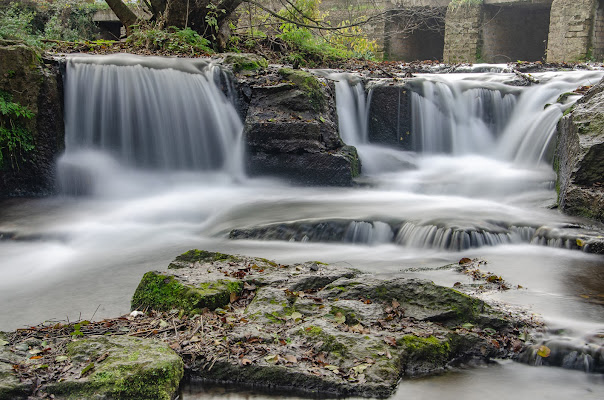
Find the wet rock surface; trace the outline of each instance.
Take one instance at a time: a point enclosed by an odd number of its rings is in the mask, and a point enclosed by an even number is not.
[[[585,96],[578,100],[572,112],[561,120],[559,124],[559,134],[555,164],[558,174],[558,200],[560,208],[565,212],[572,215],[578,215],[604,222],[604,184],[603,180],[604,172],[604,109],[601,105],[604,100],[604,84],[602,81],[590,89]]]
[[[333,87],[325,80],[302,70],[278,69],[273,68],[255,76],[240,77],[240,91],[244,94],[241,108],[244,112],[244,134],[247,146],[247,170],[251,176],[275,176],[297,184],[319,185],[349,186],[353,184],[353,179],[360,174],[360,161],[354,147],[344,145],[339,136],[335,106],[335,97]]]
[[[192,327],[197,326],[195,334],[180,348],[191,376],[198,379],[262,385],[338,395],[389,396],[400,378],[438,373],[460,362],[487,361],[493,357],[510,357],[523,346],[517,337],[525,325],[518,319],[466,294],[428,282],[400,277],[388,280],[374,278],[353,269],[313,262],[283,266],[268,260],[192,250],[177,258],[167,271],[147,273],[159,279],[143,279],[133,299],[132,307],[148,312],[152,309],[180,314],[180,320]],[[206,292],[207,285],[225,280],[241,284],[231,284],[231,294],[214,303],[215,293]],[[169,303],[170,292],[182,293],[183,290],[194,290],[198,297],[189,297],[191,307],[183,308],[178,295]],[[210,303],[214,311],[201,309]]]
[[[83,330],[88,333],[86,329],[91,323],[85,321],[78,324],[68,325],[57,324],[53,326],[24,329],[13,333],[0,336],[0,399],[40,398],[73,399],[95,399],[99,398],[122,399],[158,399],[169,400],[174,398],[183,375],[183,361],[166,343],[155,340],[146,340],[124,335],[84,335]]]
[[[35,116],[26,122],[25,127],[32,135],[35,148],[29,152],[21,152],[22,159],[14,164],[6,157],[4,166],[0,168],[0,197],[17,196],[36,196],[52,194],[55,190],[54,177],[55,161],[64,146],[63,102],[62,95],[62,79],[57,65],[43,58],[38,51],[17,42],[0,40],[0,90],[9,93],[13,101],[28,108]]]

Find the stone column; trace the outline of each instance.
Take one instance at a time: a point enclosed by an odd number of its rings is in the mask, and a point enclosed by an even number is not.
[[[450,64],[465,62],[473,63],[481,60],[481,49],[482,45],[481,36],[482,14],[483,16],[482,3],[474,3],[460,4],[454,2],[448,5],[445,24],[445,39],[443,61]]]
[[[592,37],[595,15],[598,4],[598,0],[554,0],[552,4],[550,20],[550,24],[548,40],[547,57],[547,62],[574,62],[584,60],[592,56]]]

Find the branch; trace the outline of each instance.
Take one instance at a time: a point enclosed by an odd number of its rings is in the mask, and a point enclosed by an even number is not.
[[[242,0],[245,2],[252,4],[276,18],[282,21],[293,24],[299,27],[303,27],[313,29],[333,31],[336,31],[358,26],[362,26],[387,14],[385,11],[367,18],[365,20],[350,24],[336,27],[331,26],[319,23],[319,21],[315,21],[307,17],[313,23],[311,24],[299,22],[286,17],[282,16],[254,0]]]

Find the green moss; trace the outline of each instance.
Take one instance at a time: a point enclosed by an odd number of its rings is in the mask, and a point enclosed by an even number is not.
[[[278,71],[279,75],[295,84],[305,93],[314,109],[318,111],[324,108],[326,104],[326,100],[323,92],[322,85],[315,76],[307,72],[300,70],[295,70],[288,68],[283,68]]]
[[[341,342],[336,336],[329,334],[324,331],[319,327],[313,326],[309,326],[308,328],[298,330],[298,334],[302,336],[307,336],[313,338],[317,343],[322,341],[323,345],[318,350],[326,352],[335,357],[341,358],[345,357],[348,353],[348,349],[347,345]]]
[[[177,263],[179,262],[192,263],[198,262],[203,263],[207,262],[222,261],[236,261],[240,259],[232,255],[215,252],[211,252],[203,250],[194,249],[186,252],[176,257],[173,263],[170,264],[168,268],[170,269],[174,269],[183,268],[182,264]]]
[[[561,104],[565,102],[568,98],[570,96],[574,95],[574,93],[570,92],[566,92],[562,94],[557,98],[556,102]]]
[[[572,106],[568,108],[563,112],[563,116],[565,116],[571,113],[575,109],[576,105],[577,104],[573,104]]]
[[[143,277],[134,294],[131,304],[132,309],[152,309],[160,311],[168,311],[172,309],[180,309],[190,315],[200,313],[203,308],[213,309],[225,306],[230,303],[231,293],[241,294],[243,287],[243,281],[220,280],[201,284],[197,287],[187,286],[181,284],[173,277],[158,274],[154,272],[148,272]]]
[[[406,361],[417,360],[427,361],[436,365],[444,365],[448,361],[451,350],[447,340],[440,340],[433,336],[426,338],[424,338],[412,335],[406,335],[397,340],[397,345],[403,347],[406,353],[405,357]]]
[[[89,370],[82,374],[87,376],[80,379],[54,383],[47,388],[48,392],[69,400],[86,398],[137,399],[155,399],[168,400],[172,398],[178,387],[184,371],[182,360],[172,351],[165,344],[153,341],[126,337],[97,338],[77,341],[68,343],[67,352],[72,359],[83,358],[94,359],[104,353],[108,354],[107,358],[101,362],[87,364]]]
[[[266,59],[258,55],[252,54],[230,54],[225,58],[224,62],[231,65],[235,73],[243,71],[254,71],[263,69],[268,67],[268,63]]]
[[[361,172],[361,161],[356,148],[353,146],[344,146],[341,150],[341,154],[343,154],[345,158],[350,161],[351,170],[351,174],[352,178],[360,176]]]
[[[347,308],[335,306],[331,306],[330,310],[330,314],[334,315],[334,316],[338,314],[339,313],[345,317],[345,323],[348,325],[355,325],[359,323],[359,321],[353,311]]]

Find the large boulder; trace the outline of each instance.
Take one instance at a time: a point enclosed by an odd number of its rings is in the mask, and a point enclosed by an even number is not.
[[[26,107],[33,115],[32,119],[20,118],[19,123],[23,124],[28,136],[33,140],[34,148],[29,151],[22,151],[11,161],[6,149],[3,148],[4,162],[0,167],[0,196],[25,196],[49,194],[55,190],[54,167],[56,157],[64,147],[63,103],[62,94],[62,79],[57,66],[48,60],[44,60],[37,50],[16,42],[0,41],[0,91],[8,95],[11,102]],[[0,115],[4,119],[8,117]]]
[[[558,173],[558,180],[557,185],[559,206],[566,213],[604,221],[604,81],[595,86],[582,98],[578,100],[573,110],[561,119],[558,127],[559,133],[555,163],[555,167]]]
[[[360,172],[360,162],[355,148],[344,145],[339,136],[333,92],[332,87],[324,80],[304,71],[285,69],[278,70],[278,79],[263,78],[251,82],[249,106],[245,120],[244,134],[247,142],[248,157],[247,166],[249,174],[253,176],[269,175],[274,176],[299,184],[349,186]]]
[[[522,347],[519,336],[525,325],[519,319],[458,291],[429,282],[399,276],[393,279],[380,279],[350,268],[315,262],[290,265],[283,265],[264,259],[193,250],[178,257],[166,271],[146,273],[136,293],[147,293],[143,303],[136,294],[132,306],[153,316],[153,309],[164,310],[162,316],[171,313],[177,321],[166,325],[166,333],[181,339],[176,347],[189,367],[193,379],[240,383],[335,395],[385,397],[390,395],[401,378],[439,373],[460,362],[485,361],[493,357],[511,357]],[[214,302],[215,294],[205,290],[212,285],[223,288],[222,302]],[[183,305],[181,297],[173,294],[196,293],[196,298]]]

